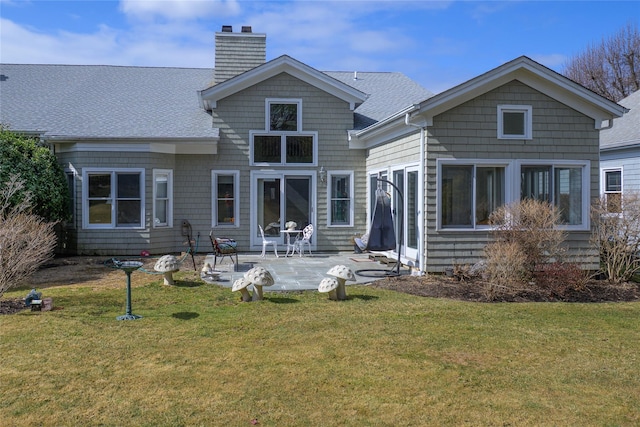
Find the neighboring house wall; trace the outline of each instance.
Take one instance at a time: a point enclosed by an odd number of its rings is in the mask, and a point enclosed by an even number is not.
[[[600,189],[601,193],[605,192],[607,187],[605,179],[608,172],[616,171],[620,171],[622,185],[621,190],[622,194],[629,194],[633,193],[640,194],[640,149],[633,147],[611,151],[602,151],[600,160],[601,178],[601,185]]]
[[[614,119],[612,126],[602,130],[600,142],[601,146],[601,193],[608,193],[620,191],[624,193],[640,193],[640,90],[632,94],[618,103],[630,110],[621,117]],[[609,176],[609,183],[605,180],[610,172],[617,176]],[[622,182],[618,188],[617,178]]]
[[[466,159],[468,164],[484,160],[494,164],[509,165],[512,171],[507,176],[507,181],[520,175],[516,168],[519,160],[532,163],[587,161],[590,168],[590,178],[583,184],[589,186],[588,199],[598,198],[598,131],[594,129],[593,120],[533,89],[517,81],[513,81],[435,117],[433,125],[428,128],[427,144],[426,205],[426,237],[427,271],[441,271],[455,264],[472,264],[482,259],[484,247],[488,240],[488,231],[479,229],[443,229],[438,226],[439,195],[441,190],[438,175],[443,160]],[[530,140],[497,139],[497,106],[502,104],[530,105],[533,113],[532,128],[533,136]],[[569,232],[568,245],[574,255],[580,256],[591,251],[589,243],[590,232],[585,230]],[[511,199],[519,198],[520,188],[511,188]],[[591,253],[588,263],[596,266],[597,259]],[[584,224],[589,224],[587,209],[587,218],[583,218]]]

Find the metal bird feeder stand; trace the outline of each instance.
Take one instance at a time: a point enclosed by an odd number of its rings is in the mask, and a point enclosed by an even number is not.
[[[117,317],[117,320],[135,320],[143,317],[139,315],[132,314],[131,301],[131,274],[142,267],[143,263],[139,261],[119,261],[114,259],[109,261],[111,265],[112,263],[112,268],[116,268],[125,272],[127,277],[126,309],[126,313],[123,315]]]

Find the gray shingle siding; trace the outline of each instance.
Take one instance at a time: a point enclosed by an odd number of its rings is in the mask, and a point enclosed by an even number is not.
[[[592,200],[598,197],[598,170],[599,166],[598,141],[598,132],[594,127],[593,120],[533,89],[517,81],[513,81],[435,117],[433,126],[428,128],[428,143],[426,187],[427,196],[426,235],[427,270],[440,272],[454,264],[473,264],[482,258],[483,249],[488,240],[488,233],[480,231],[437,230],[437,159],[495,159],[500,160],[521,159],[537,160],[542,159],[589,160],[591,167],[590,195]],[[533,140],[497,140],[497,108],[498,104],[514,104],[531,105],[533,109]],[[585,256],[584,261],[594,267],[597,265],[597,258],[585,255],[591,251],[588,232],[570,232],[568,242],[574,256]],[[513,97],[514,93],[518,94],[516,101]]]

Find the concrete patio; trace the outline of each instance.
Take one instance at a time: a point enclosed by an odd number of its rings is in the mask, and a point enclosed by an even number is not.
[[[374,281],[385,277],[384,272],[393,268],[394,264],[387,264],[371,259],[368,253],[357,254],[353,253],[316,253],[299,257],[298,255],[286,257],[282,256],[276,258],[272,251],[262,258],[259,253],[240,253],[238,257],[239,263],[237,271],[234,271],[234,265],[228,255],[221,261],[219,256],[215,270],[222,272],[217,280],[210,280],[203,277],[207,282],[216,283],[226,287],[231,287],[234,281],[243,276],[245,272],[256,266],[261,266],[267,269],[274,278],[275,285],[265,288],[265,292],[282,291],[317,290],[322,278],[329,277],[326,273],[332,267],[336,265],[344,265],[348,267],[354,272],[356,281],[347,281],[347,285],[370,283]],[[366,273],[377,277],[371,277],[355,274],[359,270],[377,270],[372,273]],[[401,275],[410,274],[408,268],[404,267],[399,270]],[[213,265],[213,255],[209,254],[205,259]]]

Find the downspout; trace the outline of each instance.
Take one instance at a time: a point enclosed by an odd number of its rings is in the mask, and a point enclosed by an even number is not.
[[[425,199],[424,192],[425,172],[424,174],[425,161],[426,143],[427,141],[425,133],[425,127],[411,123],[410,120],[410,113],[405,113],[405,125],[420,129],[420,149],[419,172],[419,183],[418,194],[420,194],[421,200],[418,216],[419,232],[418,246],[419,266],[419,275],[425,275],[426,258],[426,254],[424,250],[424,238],[421,236],[426,236],[426,233],[423,233],[424,226],[424,211],[425,207],[424,202]]]

